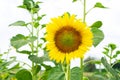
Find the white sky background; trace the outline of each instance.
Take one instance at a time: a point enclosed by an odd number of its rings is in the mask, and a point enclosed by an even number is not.
[[[103,41],[95,48],[94,47],[85,55],[88,56],[88,55],[99,58],[102,56],[103,47],[109,43],[112,43],[110,42],[117,44],[117,46],[120,46],[120,25],[119,27],[120,21],[120,1],[118,0],[87,0],[87,9],[90,9],[95,3],[100,1],[101,3],[107,7],[109,7],[109,9],[99,9],[97,8],[91,11],[87,16],[86,22],[90,25],[96,21],[101,20],[103,23],[102,29],[105,35],[105,37]],[[22,34],[26,34],[28,33],[26,29],[25,28],[17,27],[8,27],[8,25],[16,21],[20,20],[24,20],[25,22],[30,21],[30,17],[29,13],[26,10],[22,9],[16,7],[20,5],[21,5],[23,0],[0,0],[0,52],[4,52],[5,51],[9,48],[10,44],[10,39],[13,35],[14,36],[19,33]],[[51,20],[50,19],[51,17],[55,17],[61,15],[65,12],[69,12],[72,14],[76,14],[78,18],[82,18],[82,5],[79,1],[74,3],[72,3],[72,0],[39,0],[43,2],[45,2],[41,4],[41,9],[40,14],[44,13],[48,15],[43,19],[43,21],[41,22],[46,23]],[[30,62],[29,61],[25,55],[24,56],[19,54],[16,54],[13,50],[12,54],[13,53],[12,55],[16,55],[19,56],[18,59],[21,60],[28,62]],[[76,60],[72,62],[73,66],[78,65],[79,61],[77,60]]]

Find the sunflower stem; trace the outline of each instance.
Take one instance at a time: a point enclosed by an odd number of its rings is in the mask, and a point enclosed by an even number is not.
[[[70,64],[67,64],[65,72],[65,80],[70,80]]]
[[[84,68],[83,62],[83,58],[80,58],[80,71],[81,69],[80,74],[80,80],[83,80],[83,76]],[[83,23],[85,23],[86,19],[86,0],[84,0],[83,5]]]
[[[83,5],[84,3],[83,10],[83,21],[85,24],[86,18],[86,0],[84,0],[84,1]]]
[[[81,58],[80,61],[80,71],[81,69],[80,74],[80,80],[83,80],[83,75],[84,67],[83,62],[83,58]]]

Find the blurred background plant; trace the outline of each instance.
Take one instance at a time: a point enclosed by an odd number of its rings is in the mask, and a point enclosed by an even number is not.
[[[84,75],[88,76],[89,80],[119,80],[120,78],[120,62],[119,58],[120,50],[117,49],[117,45],[113,43],[110,43],[104,47],[104,52],[103,50],[104,57],[100,58],[102,59],[97,61],[98,60],[95,60],[91,59],[93,60],[89,59],[91,60],[88,59],[90,58],[86,59],[90,61],[86,61],[90,64],[89,65],[92,63],[93,64],[97,64],[101,66],[103,66],[103,68],[94,69],[94,72],[93,70],[91,74],[90,71],[90,70]],[[87,69],[87,71],[90,67],[91,66],[87,66],[85,70]]]
[[[10,41],[12,47],[14,47],[17,53],[24,54],[26,54],[31,62],[32,64],[28,67],[31,69],[26,69],[22,68],[21,70],[16,73],[16,76],[17,80],[40,80],[41,76],[40,74],[41,72],[41,66],[46,67],[47,65],[42,62],[49,60],[48,55],[47,57],[46,49],[44,45],[45,45],[45,40],[43,36],[39,36],[45,34],[44,30],[44,26],[45,28],[46,26],[45,24],[41,24],[40,22],[45,15],[46,14],[43,14],[39,15],[39,11],[40,9],[39,5],[43,3],[39,1],[36,2],[32,0],[23,0],[23,4],[17,7],[19,8],[23,8],[21,9],[27,10],[31,18],[31,21],[30,22],[26,22],[21,20],[15,22],[9,25],[9,26],[13,26],[24,27],[28,30],[28,35],[20,34],[18,34],[12,37]]]
[[[107,80],[119,80],[120,78],[120,73],[119,68],[120,70],[119,62],[120,64],[120,59],[118,57],[120,53],[120,50],[117,50],[117,45],[112,43],[109,44],[105,47],[104,48],[103,54],[107,57],[103,57],[101,60],[101,61],[105,68],[107,72],[106,76],[107,74]]]
[[[15,77],[15,75],[17,72],[18,71],[21,69],[20,63],[18,62],[16,62],[16,58],[17,57],[13,56],[9,58],[8,55],[11,49],[8,49],[8,51],[3,53],[0,53],[0,80],[17,80]],[[6,55],[6,59],[5,57]]]

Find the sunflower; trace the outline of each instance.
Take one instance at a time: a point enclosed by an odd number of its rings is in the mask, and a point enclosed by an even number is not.
[[[49,56],[51,60],[54,60],[59,63],[59,62],[63,63],[65,60],[67,64],[69,64],[71,59],[76,58],[83,58],[85,53],[86,53],[87,49],[88,51],[89,49],[92,45],[93,40],[92,42],[93,35],[89,27],[84,23],[81,20],[77,19],[76,19],[75,15],[71,15],[71,16],[66,13],[62,16],[58,16],[57,18],[52,18],[50,23],[47,24],[46,31],[47,32],[46,36],[47,44],[47,48],[49,51]]]

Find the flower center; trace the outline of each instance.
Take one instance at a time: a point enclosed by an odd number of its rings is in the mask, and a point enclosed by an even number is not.
[[[77,50],[79,46],[81,43],[81,37],[80,33],[73,28],[71,27],[64,27],[62,28],[56,32],[55,36],[54,40],[55,38],[55,45],[57,46],[58,50],[60,50],[62,52],[67,53]]]

